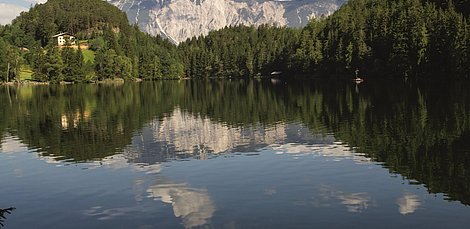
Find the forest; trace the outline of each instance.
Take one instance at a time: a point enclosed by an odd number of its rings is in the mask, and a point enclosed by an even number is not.
[[[153,37],[140,31],[136,25],[130,25],[125,14],[105,1],[95,0],[50,0],[44,4],[38,4],[14,19],[10,25],[0,26],[0,81],[19,81],[25,79],[43,82],[94,82],[107,79],[144,80],[171,78],[246,77],[268,76],[273,72],[282,72],[290,77],[300,76],[317,77],[350,77],[356,69],[366,78],[449,78],[461,79],[470,77],[470,58],[469,54],[470,30],[468,19],[470,0],[350,0],[331,16],[313,19],[303,28],[292,28],[264,25],[259,27],[243,26],[227,27],[204,36],[191,38],[177,46],[160,37]],[[67,44],[59,48],[52,36],[61,32],[76,34],[78,45]]]
[[[0,27],[0,81],[11,81],[19,78],[24,66],[29,66],[32,71],[31,80],[46,82],[59,82],[63,81],[76,82],[92,82],[98,80],[120,78],[128,80],[137,78],[146,79],[167,77],[176,78],[183,75],[183,68],[177,52],[176,46],[159,37],[153,37],[140,31],[137,26],[129,24],[127,16],[117,8],[104,1],[98,0],[50,0],[46,3],[34,6],[28,12],[24,12],[9,25]],[[66,32],[76,35],[78,43],[84,46],[67,44],[59,48],[52,36],[62,32]]]
[[[468,21],[468,9],[469,1],[455,1],[458,7],[449,1],[391,0],[350,0],[332,15],[326,18],[313,19],[307,26],[301,29],[278,28],[267,26],[257,28],[242,26],[232,27],[209,33],[208,36],[190,39],[179,46],[186,69],[186,74],[195,77],[211,75],[216,76],[220,75],[229,76],[265,75],[275,71],[287,72],[291,75],[327,76],[350,75],[357,69],[369,77],[387,77],[454,78],[468,78],[470,73],[469,43],[470,39],[470,29]]]

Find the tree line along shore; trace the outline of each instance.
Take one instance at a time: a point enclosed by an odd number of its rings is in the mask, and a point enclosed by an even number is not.
[[[125,14],[105,1],[95,0],[50,0],[43,4],[38,4],[14,19],[10,25],[0,26],[0,82],[32,82],[39,83],[124,81],[187,78],[230,77],[251,77],[268,76],[273,72],[285,73],[287,77],[303,76],[314,77],[351,77],[357,69],[367,78],[391,78],[465,79],[470,77],[470,25],[468,21],[469,1],[463,0],[350,0],[331,16],[313,19],[303,28],[290,28],[265,25],[257,27],[243,25],[224,28],[204,36],[195,37],[176,45],[163,38],[151,36],[140,31],[136,25],[130,25]]]

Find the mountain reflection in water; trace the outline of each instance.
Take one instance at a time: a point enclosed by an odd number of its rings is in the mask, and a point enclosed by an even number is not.
[[[361,164],[370,161],[366,157],[355,154],[349,147],[337,141],[330,135],[312,135],[304,125],[293,123],[279,123],[266,128],[259,125],[232,128],[228,126],[203,117],[184,112],[177,108],[161,120],[154,120],[148,125],[144,126],[140,133],[132,138],[132,144],[125,148],[122,153],[104,158],[99,165],[117,168],[133,165],[134,169],[148,173],[159,174],[162,168],[160,163],[170,160],[192,157],[200,159],[207,159],[222,154],[241,152],[256,152],[262,150],[270,149],[276,154],[283,154],[302,155],[309,154],[327,157],[331,157],[335,160],[352,159]],[[186,183],[175,183],[159,177],[147,190],[150,197],[172,205],[174,216],[182,218],[185,227],[192,227],[206,225],[217,209],[206,189],[191,188]],[[348,193],[335,192],[334,195],[352,212],[360,212],[362,208],[366,208],[369,200],[361,193]],[[326,190],[320,189],[321,193]]]
[[[186,81],[143,82],[139,84],[109,85],[57,85],[34,87],[0,87],[0,134],[1,178],[12,185],[1,188],[0,194],[6,196],[5,204],[16,206],[30,202],[40,205],[42,200],[55,199],[65,201],[88,219],[107,222],[106,227],[126,223],[133,228],[134,217],[142,217],[141,227],[174,227],[179,224],[169,218],[168,212],[185,227],[213,226],[242,228],[259,226],[272,227],[311,225],[308,219],[324,220],[337,215],[346,222],[355,220],[348,214],[365,216],[371,224],[377,216],[369,215],[380,211],[389,213],[388,217],[395,228],[411,219],[446,219],[447,214],[465,214],[470,200],[470,105],[470,92],[466,83],[446,84],[394,83],[369,81],[360,85],[338,81],[311,81],[272,83],[268,80],[190,80]],[[451,223],[439,224],[440,228],[462,225],[463,218]],[[7,222],[10,227],[21,214],[18,210]],[[281,224],[290,218],[297,219],[291,224]],[[131,194],[132,200],[120,201]],[[449,212],[438,211],[443,205]],[[62,208],[55,212],[63,217]],[[15,197],[8,197],[8,193],[16,193]],[[27,190],[38,190],[33,195]]]
[[[335,157],[353,157],[361,161],[369,161],[365,157],[354,154],[347,145],[337,142],[332,135],[317,134],[312,135],[307,127],[298,123],[279,123],[264,127],[258,124],[236,127],[232,127],[198,116],[188,113],[184,113],[177,107],[172,113],[160,120],[153,120],[151,124],[144,127],[139,135],[133,138],[131,145],[124,150],[124,154],[134,163],[145,163],[149,164],[166,161],[170,159],[181,159],[189,157],[204,159],[226,153],[256,152],[265,148],[273,149],[277,153],[309,153]]]

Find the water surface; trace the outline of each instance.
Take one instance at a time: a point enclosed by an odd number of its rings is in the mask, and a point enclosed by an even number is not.
[[[465,228],[470,222],[470,93],[468,83],[366,82],[358,85],[347,81],[289,81],[259,80],[205,80],[165,81],[118,85],[73,85],[0,87],[0,182],[0,208],[17,207],[6,219],[4,228],[327,228]]]

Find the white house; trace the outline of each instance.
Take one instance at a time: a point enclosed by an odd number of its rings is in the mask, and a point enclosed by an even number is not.
[[[63,32],[65,33],[60,33],[56,35],[55,35],[51,37],[57,40],[57,44],[58,46],[62,46],[66,45],[66,43],[68,40],[70,45],[75,45],[76,37],[73,35],[67,32]]]

